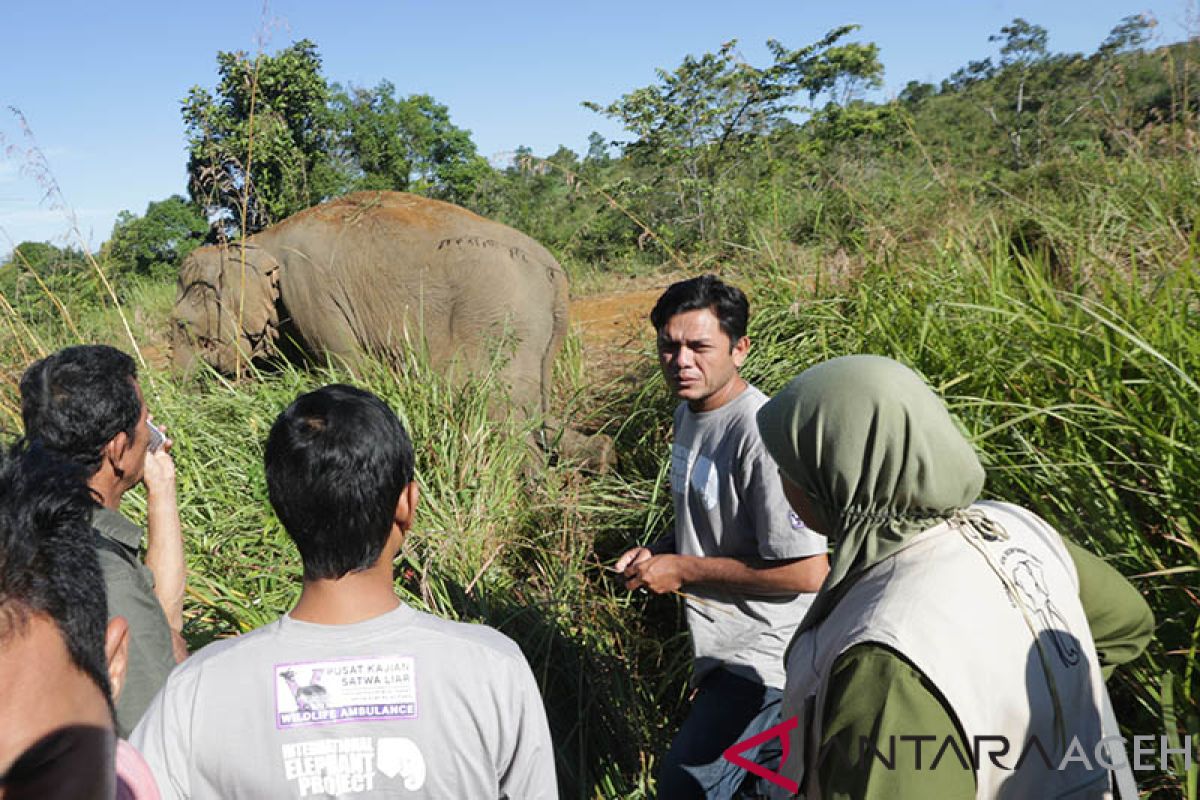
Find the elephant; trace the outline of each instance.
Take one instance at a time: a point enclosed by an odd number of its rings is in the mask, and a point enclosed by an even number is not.
[[[173,314],[172,343],[175,365],[187,370],[198,358],[226,374],[234,372],[240,363],[280,355],[294,340],[307,354],[352,363],[363,353],[392,356],[422,341],[433,365],[448,371],[486,367],[498,346],[510,347],[501,377],[509,388],[512,407],[525,417],[548,414],[553,365],[568,326],[568,281],[564,270],[547,250],[527,235],[449,203],[401,192],[374,191],[354,193],[308,209],[235,244],[203,246],[192,252],[181,265]],[[585,446],[578,434],[563,432],[587,460],[611,461],[610,446],[597,441]]]

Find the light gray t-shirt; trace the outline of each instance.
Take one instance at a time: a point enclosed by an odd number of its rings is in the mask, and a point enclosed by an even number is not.
[[[683,402],[676,408],[670,474],[675,513],[675,549],[679,554],[741,558],[792,559],[826,553],[826,538],[807,529],[791,509],[782,492],[777,467],[763,446],[755,421],[755,413],[769,398],[751,385],[729,403],[711,412],[694,413]],[[695,656],[692,685],[717,666],[766,686],[782,688],[785,681],[783,657],[787,644],[812,601],[812,593],[788,596],[754,595],[709,585],[690,585],[685,590],[703,601],[687,600],[686,610]]]
[[[528,664],[516,644],[490,627],[445,621],[402,605],[396,610],[357,624],[332,626],[297,621],[287,616],[251,633],[208,646],[175,669],[130,739],[151,765],[163,797],[226,798],[556,798],[554,757],[542,700]]]

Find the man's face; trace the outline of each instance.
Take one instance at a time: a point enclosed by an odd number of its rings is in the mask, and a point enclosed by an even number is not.
[[[710,308],[681,312],[671,317],[658,333],[658,350],[661,366],[668,385],[677,397],[688,402],[691,409],[698,412],[710,411],[720,407],[737,395],[741,382],[738,370],[744,362],[749,349],[749,340],[744,336],[734,344],[720,326],[719,319]]]
[[[48,615],[31,612],[24,626],[11,628],[0,646],[0,673],[6,677],[0,684],[0,717],[6,721],[0,728],[0,776],[0,797],[94,798],[112,797],[115,736],[111,712],[100,686],[73,663],[59,629]]]

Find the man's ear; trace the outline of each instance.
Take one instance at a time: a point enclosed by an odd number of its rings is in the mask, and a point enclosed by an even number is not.
[[[105,639],[105,650],[112,696],[114,704],[120,696],[126,676],[128,663],[129,629],[126,619],[120,616],[114,616],[107,624]]]
[[[732,353],[732,357],[736,367],[740,368],[746,359],[751,345],[750,339],[746,336],[742,336],[734,345]]]
[[[116,434],[104,447],[102,451],[102,457],[111,464],[116,474],[121,475],[120,463],[123,457],[130,444],[130,438],[126,432],[122,431]]]
[[[394,518],[395,523],[399,526],[402,532],[406,533],[411,528],[419,500],[419,490],[417,482],[413,480],[402,490],[398,500]]]

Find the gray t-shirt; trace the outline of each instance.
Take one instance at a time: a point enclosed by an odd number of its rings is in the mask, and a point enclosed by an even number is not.
[[[556,798],[553,751],[542,701],[528,664],[514,641],[486,626],[449,622],[402,605],[396,610],[357,624],[332,626],[297,621],[287,616],[251,633],[206,647],[174,670],[130,740],[150,764],[164,798],[326,798]]]
[[[755,413],[769,398],[751,385],[729,403],[711,412],[693,413],[684,402],[676,408],[670,474],[675,513],[675,551],[681,554],[714,557],[792,559],[826,553],[826,538],[807,529],[791,509],[780,487],[777,467],[763,446],[755,421]],[[684,588],[703,602],[688,600],[685,607],[695,655],[692,685],[717,666],[767,686],[781,688],[786,682],[782,654],[813,599],[812,593],[787,596],[753,595],[710,585],[693,585]]]

